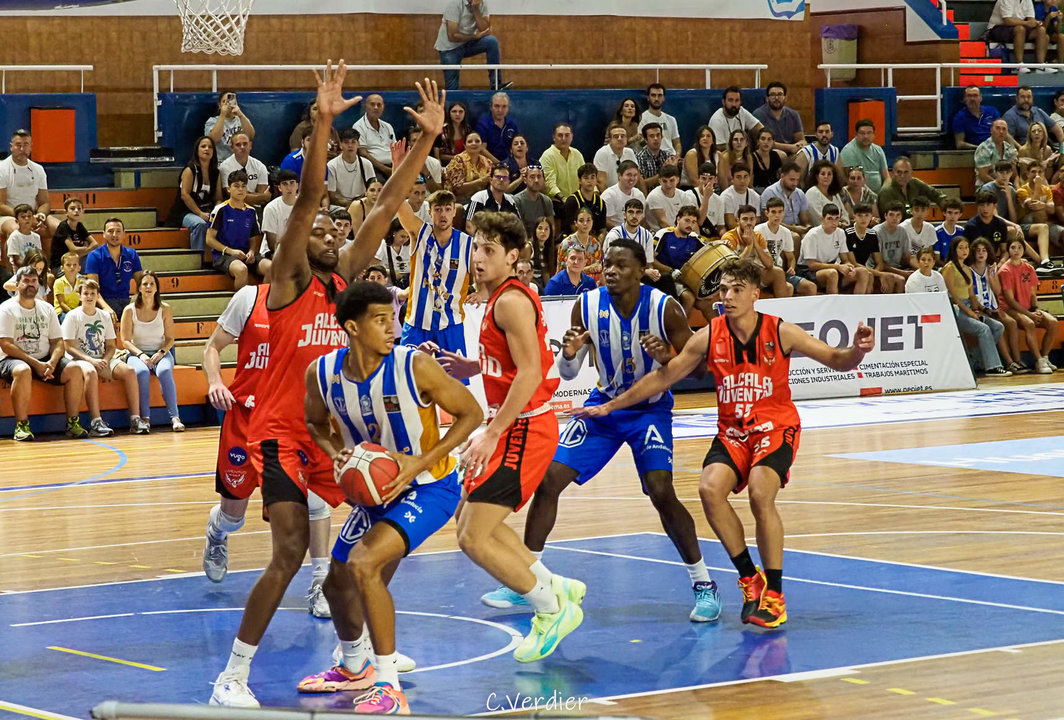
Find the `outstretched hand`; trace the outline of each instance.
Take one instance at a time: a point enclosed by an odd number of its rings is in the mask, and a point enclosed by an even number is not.
[[[862,356],[874,349],[875,345],[874,330],[860,321],[854,337],[854,348],[861,352]]]
[[[406,139],[404,138],[390,144],[390,152],[392,163],[392,168],[398,167],[407,153],[407,148]]]
[[[313,71],[318,86],[316,103],[319,117],[324,116],[328,119],[335,117],[361,101],[363,97],[359,96],[348,99],[343,99],[343,84],[346,74],[346,64],[342,58],[334,70],[331,59],[328,59],[324,71],[324,79],[319,75],[317,70]]]
[[[411,117],[422,129],[424,133],[430,137],[434,138],[442,132],[446,115],[445,114],[446,90],[439,92],[436,81],[426,78],[423,86],[421,82],[415,83],[421,99],[423,107],[422,111],[419,113],[409,107],[404,107],[404,111],[408,113]]]

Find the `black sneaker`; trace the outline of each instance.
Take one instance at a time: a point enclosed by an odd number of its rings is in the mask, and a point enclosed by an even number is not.
[[[1010,377],[1014,374],[1009,370],[1005,369],[1004,367],[999,366],[988,370],[983,374],[987,377],[997,377],[1002,378],[1006,377]]]
[[[1014,375],[1022,375],[1031,373],[1031,368],[1018,361],[1014,361],[1008,368],[1012,373]]]

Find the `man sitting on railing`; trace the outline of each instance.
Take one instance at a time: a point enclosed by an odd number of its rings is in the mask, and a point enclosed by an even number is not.
[[[501,58],[498,39],[494,36],[487,4],[484,0],[449,0],[445,8],[441,25],[435,45],[442,65],[461,65],[463,58],[484,54],[487,64],[500,64]],[[449,69],[444,71],[445,84],[448,91],[459,90],[460,71]],[[505,89],[502,84],[500,71],[492,70],[488,72],[491,90]]]
[[[1056,69],[1044,65],[1046,58],[1049,38],[1042,24],[1036,19],[1033,0],[997,0],[989,20],[987,38],[992,42],[1003,44],[1012,44],[1014,62],[1024,63],[1024,50],[1027,40],[1032,41],[1035,47],[1035,58],[1040,70],[1050,73],[1057,73]],[[1026,66],[1019,69],[1020,74],[1031,72],[1031,68]],[[1060,57],[1061,50],[1058,44],[1058,61]]]

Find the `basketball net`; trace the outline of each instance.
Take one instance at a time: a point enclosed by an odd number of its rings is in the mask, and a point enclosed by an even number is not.
[[[214,53],[225,55],[239,55],[243,53],[246,21],[254,0],[176,0],[183,27],[181,52],[189,53],[193,52]]]

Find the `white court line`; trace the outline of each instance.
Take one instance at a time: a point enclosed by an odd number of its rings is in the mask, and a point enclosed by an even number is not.
[[[121,508],[128,507],[137,508],[157,506],[207,505],[218,505],[217,499],[212,501],[186,501],[164,502],[127,503],[113,504],[79,505],[35,507],[6,507],[0,508],[0,512],[52,511],[61,510],[78,510],[100,508]],[[261,499],[255,498],[250,501],[261,503]]]
[[[889,535],[933,535],[944,534],[948,535],[959,534],[1017,535],[1042,535],[1057,536],[1064,535],[1064,532],[1036,531],[990,530],[959,530],[919,530],[847,531],[823,533],[787,534],[787,539],[802,538],[848,536]]]
[[[91,616],[87,616],[54,620],[31,622],[11,624],[10,627],[24,627],[65,623],[82,621],[87,620],[104,619],[124,617],[132,617],[136,613],[122,613],[115,614]]]
[[[26,716],[51,720],[79,720],[73,717],[5,701],[0,700],[0,711],[5,711]]]

